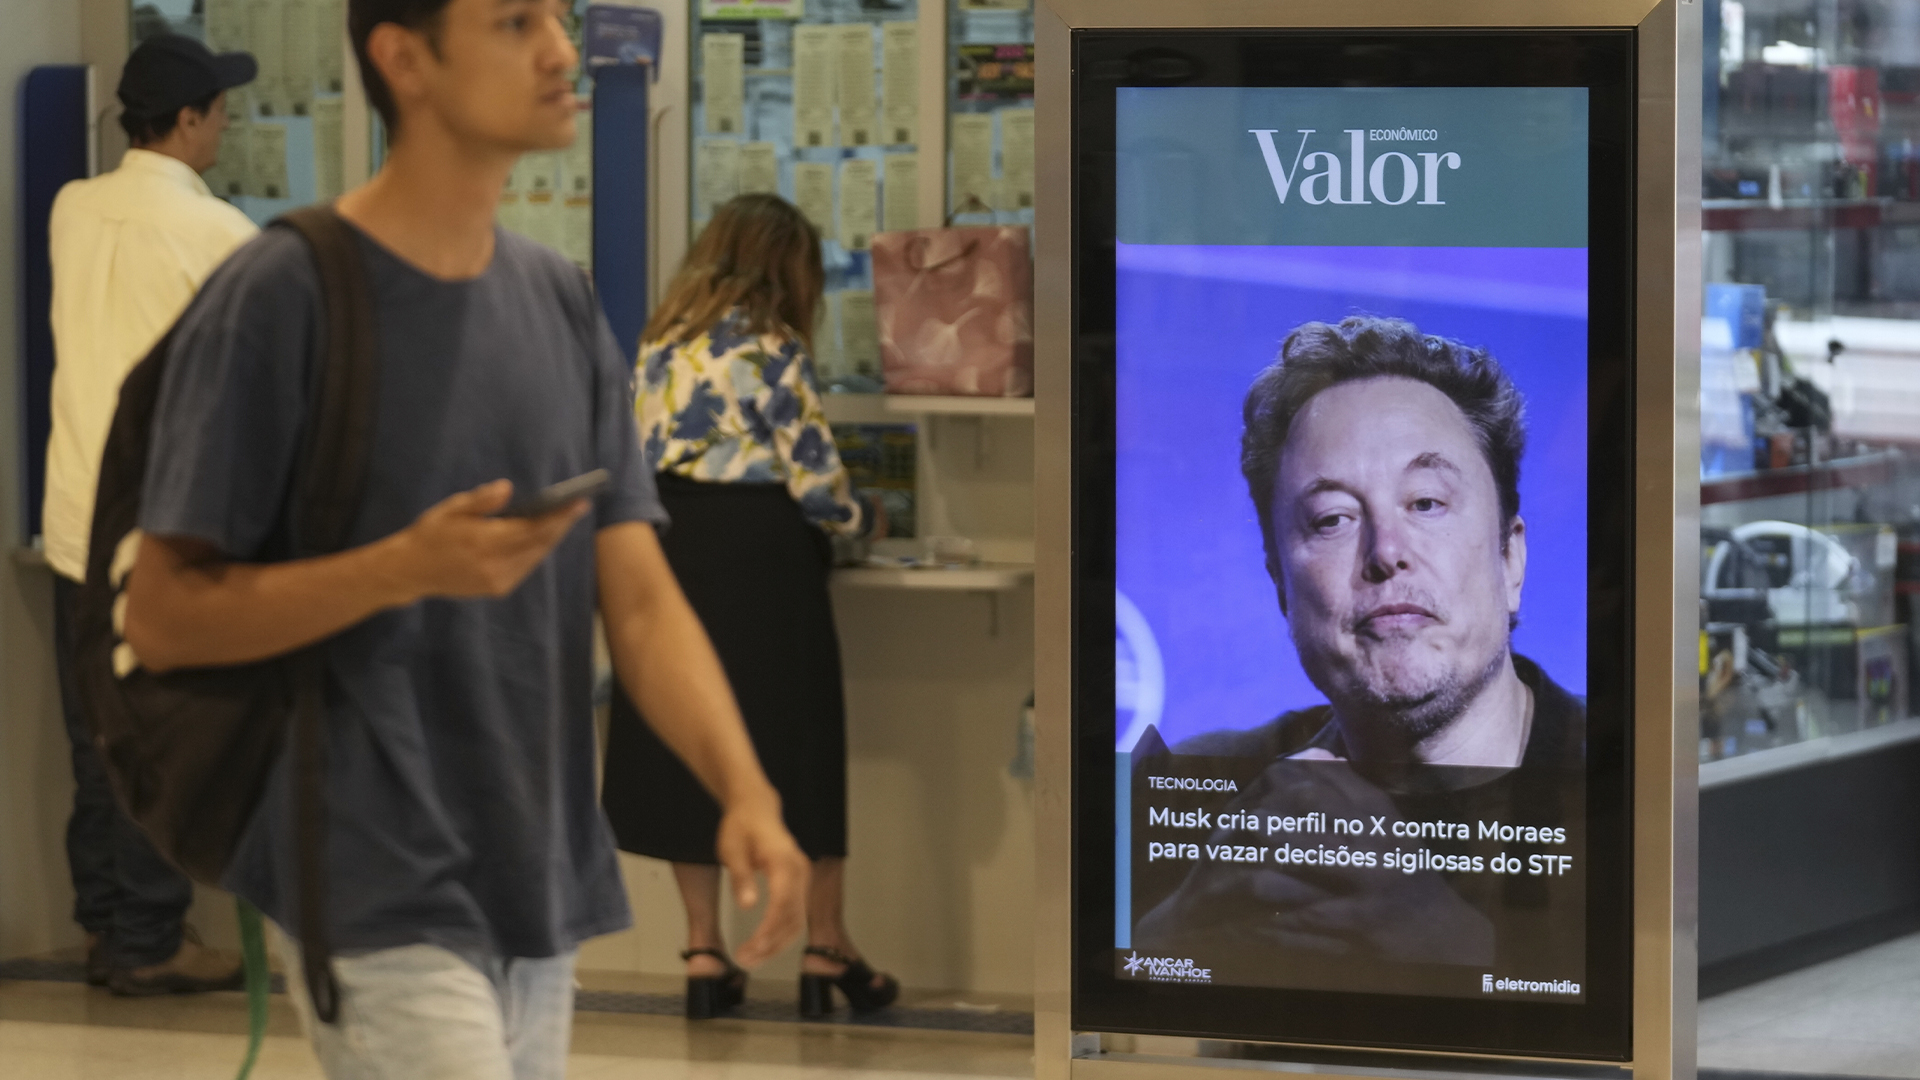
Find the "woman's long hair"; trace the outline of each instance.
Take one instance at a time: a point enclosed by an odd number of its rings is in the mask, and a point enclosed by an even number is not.
[[[643,341],[685,341],[706,332],[736,307],[740,309],[751,333],[792,333],[811,348],[815,313],[823,294],[825,279],[818,232],[797,208],[774,194],[750,194],[737,197],[718,208],[691,248],[644,331]]]

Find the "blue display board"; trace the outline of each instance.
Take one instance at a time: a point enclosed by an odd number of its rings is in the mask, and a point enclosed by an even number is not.
[[[88,176],[88,66],[60,65],[34,68],[22,82],[19,97],[19,248],[20,369],[18,373],[21,404],[23,522],[22,543],[39,534],[44,485],[46,448],[51,426],[50,396],[54,354],[50,317],[52,282],[48,233],[51,208],[62,185]]]
[[[619,64],[595,67],[593,104],[594,180],[593,261],[595,281],[602,305],[624,357],[637,357],[640,335],[648,317],[648,178],[649,143],[648,112],[651,65]]]

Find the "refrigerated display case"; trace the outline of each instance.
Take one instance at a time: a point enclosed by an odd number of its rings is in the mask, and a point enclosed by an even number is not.
[[[1920,594],[1920,137],[1920,0],[1714,0],[1705,13],[1702,211],[1706,309],[1703,314],[1701,392],[1701,952],[1703,993],[1739,985],[1920,923],[1920,701],[1913,690]]]

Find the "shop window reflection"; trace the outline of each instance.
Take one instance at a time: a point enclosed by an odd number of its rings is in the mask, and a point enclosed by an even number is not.
[[[1853,0],[1836,4],[1719,1],[1706,7],[1703,209],[1706,298],[1702,337],[1702,443],[1701,760],[1707,763],[1914,721],[1910,673],[1917,657],[1912,598],[1920,592],[1920,207],[1920,6],[1912,0]]]

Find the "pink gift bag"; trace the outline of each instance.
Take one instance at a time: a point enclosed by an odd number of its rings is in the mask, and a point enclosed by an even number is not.
[[[892,394],[1024,397],[1032,394],[1032,269],[1027,228],[987,226],[887,232],[873,236],[871,247],[877,329],[887,392]]]

